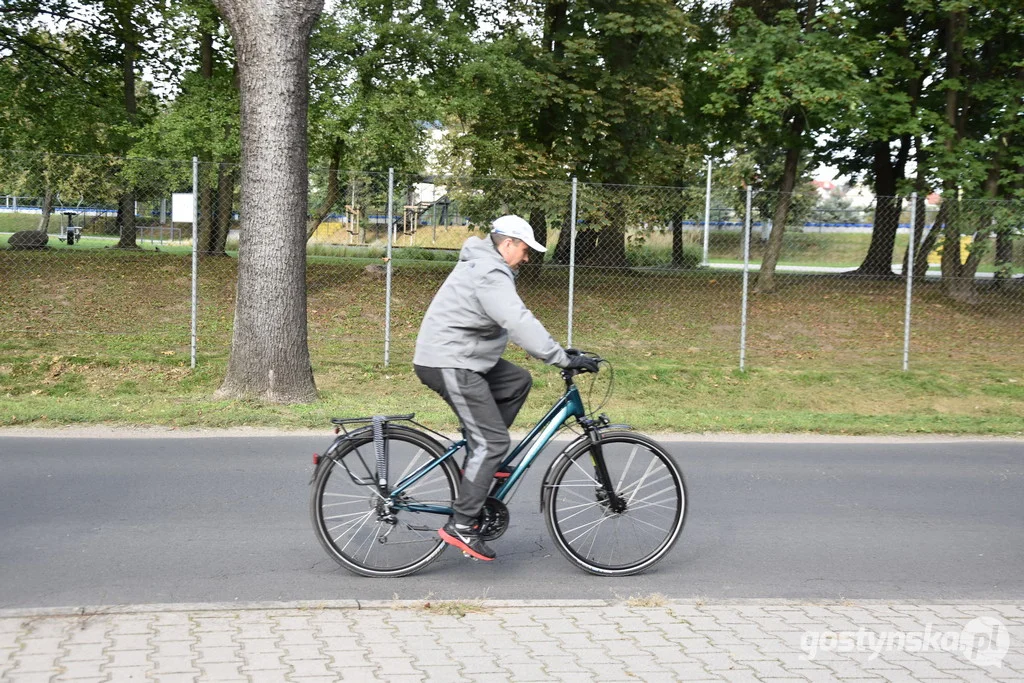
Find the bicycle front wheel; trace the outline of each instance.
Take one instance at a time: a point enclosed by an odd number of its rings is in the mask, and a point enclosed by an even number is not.
[[[599,481],[591,444],[586,440],[565,454],[552,472],[545,494],[545,516],[548,528],[559,550],[578,567],[597,575],[624,576],[635,574],[647,569],[665,556],[680,536],[685,521],[686,505],[686,489],[682,472],[664,448],[650,438],[630,432],[604,432],[601,437],[601,446],[611,485],[621,504],[618,510]]]
[[[398,577],[414,573],[434,561],[446,547],[436,532],[448,518],[438,510],[450,509],[458,493],[458,475],[450,459],[441,462],[428,471],[423,469],[443,456],[443,450],[434,440],[414,429],[389,424],[384,431],[384,446],[388,462],[388,492],[416,473],[422,474],[399,493],[385,498],[373,482],[376,477],[376,460],[372,432],[368,430],[354,434],[320,469],[314,481],[310,501],[310,512],[316,536],[328,554],[342,566],[357,574],[374,577]]]

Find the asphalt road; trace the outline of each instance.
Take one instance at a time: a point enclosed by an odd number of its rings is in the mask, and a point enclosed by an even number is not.
[[[90,438],[0,437],[0,608],[178,602],[422,598],[621,598],[659,593],[672,598],[900,599],[941,600],[1021,599],[1024,586],[1024,441],[963,441],[932,443],[779,443],[667,442],[686,473],[691,506],[681,542],[665,560],[642,576],[619,579],[595,578],[572,567],[552,545],[538,510],[537,488],[550,455],[543,455],[511,503],[512,527],[495,545],[500,557],[494,563],[474,563],[452,550],[420,574],[402,579],[370,579],[352,576],[329,559],[313,536],[307,511],[312,452],[324,450],[331,436],[318,437]]]

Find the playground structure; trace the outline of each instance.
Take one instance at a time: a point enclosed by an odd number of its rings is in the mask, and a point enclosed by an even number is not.
[[[311,241],[319,243],[352,246],[365,245],[387,240],[388,220],[386,209],[382,212],[379,207],[358,204],[353,190],[350,202],[345,205],[343,215],[331,214],[324,220],[313,234]],[[430,245],[436,244],[438,227],[444,230],[466,226],[466,221],[458,214],[455,202],[445,192],[416,202],[406,204],[392,214],[390,226],[395,244],[412,245],[414,237],[420,230],[429,227],[431,231]],[[432,185],[428,189],[418,188],[409,194],[416,194],[420,196],[434,194]]]

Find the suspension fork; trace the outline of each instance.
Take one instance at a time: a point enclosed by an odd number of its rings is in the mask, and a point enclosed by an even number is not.
[[[600,487],[607,497],[610,510],[615,513],[622,513],[626,507],[625,501],[618,495],[614,488],[603,453],[603,449],[598,422],[590,419],[579,420],[590,442],[590,453]]]

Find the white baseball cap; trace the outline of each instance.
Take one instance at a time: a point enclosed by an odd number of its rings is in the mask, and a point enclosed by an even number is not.
[[[535,240],[533,230],[529,223],[521,217],[514,215],[506,215],[496,219],[492,224],[492,232],[509,236],[520,240],[524,242],[533,249],[539,252],[546,252],[546,247]]]

